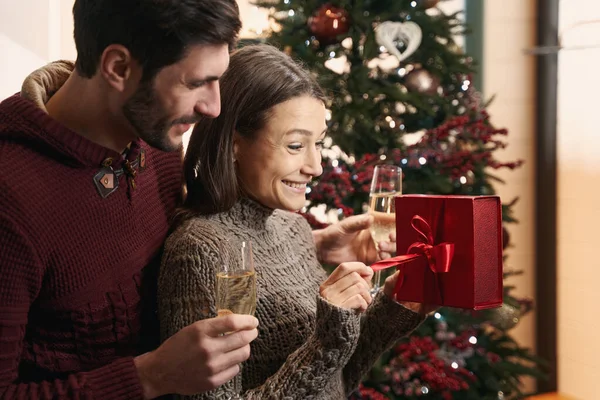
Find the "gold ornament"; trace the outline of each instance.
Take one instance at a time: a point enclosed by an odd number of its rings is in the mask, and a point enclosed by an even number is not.
[[[464,52],[463,47],[454,42],[452,42],[447,46],[449,51],[454,54],[464,54]]]
[[[494,326],[500,329],[504,330],[508,330],[514,328],[518,323],[522,314],[519,309],[511,305],[505,303],[501,307],[496,309],[490,310],[490,320]]]

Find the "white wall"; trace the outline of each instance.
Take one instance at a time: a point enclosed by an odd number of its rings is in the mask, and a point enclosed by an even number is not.
[[[507,183],[497,185],[498,193],[504,201],[509,201],[518,196],[520,199],[513,210],[520,223],[507,226],[511,236],[512,247],[507,250],[508,258],[506,267],[523,271],[524,275],[512,278],[508,283],[516,286],[515,294],[519,296],[535,298],[535,256],[534,252],[535,234],[534,204],[535,172],[535,85],[534,78],[535,58],[523,54],[522,50],[535,44],[536,11],[534,1],[512,0],[502,1],[486,1],[484,9],[484,40],[483,71],[485,94],[486,98],[495,95],[495,99],[489,109],[491,120],[495,126],[507,128],[509,133],[507,137],[508,147],[504,150],[498,152],[498,158],[505,161],[521,159],[526,160],[524,166],[513,171],[503,171],[499,175]],[[535,317],[531,314],[521,320],[520,324],[511,332],[520,344],[535,349]],[[534,389],[533,380],[527,380],[527,388]],[[542,303],[536,307],[545,307]]]
[[[52,60],[63,58],[74,59],[76,53],[72,37],[73,24],[71,10],[73,0],[22,0],[18,1],[8,0],[0,0],[0,65],[0,100],[19,91],[23,79],[32,71]]]
[[[600,90],[600,75],[597,67],[600,62],[600,48],[580,50],[562,50],[559,55],[558,100],[558,304],[558,383],[560,392],[585,400],[600,399],[600,342],[598,333],[600,328],[600,259],[597,254],[600,220],[600,131],[598,127],[598,94]],[[600,2],[584,0],[561,0],[560,4],[559,31],[563,32],[568,27],[578,22],[590,20],[600,20]],[[600,23],[573,28],[563,35],[563,46],[600,45]]]

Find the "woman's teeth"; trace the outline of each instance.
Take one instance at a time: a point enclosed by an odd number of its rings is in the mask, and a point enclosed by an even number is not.
[[[298,183],[287,181],[283,181],[284,184],[293,188],[299,189],[303,189],[306,188],[306,183]]]

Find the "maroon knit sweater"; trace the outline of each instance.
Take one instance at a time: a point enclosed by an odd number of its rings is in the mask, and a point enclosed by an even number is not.
[[[142,399],[142,393],[138,375],[133,362],[140,340],[143,269],[157,257],[168,230],[168,222],[178,201],[181,190],[181,152],[165,153],[151,148],[143,142],[133,143],[127,157],[132,162],[145,150],[145,168],[135,175],[135,190],[128,175],[120,175],[118,189],[103,199],[93,180],[106,158],[114,158],[113,169],[118,171],[124,164],[121,155],[91,142],[60,125],[32,102],[16,95],[0,103],[0,398],[38,399]]]

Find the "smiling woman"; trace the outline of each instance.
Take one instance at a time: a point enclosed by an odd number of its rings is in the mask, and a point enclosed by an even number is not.
[[[223,96],[221,116],[213,119],[203,119],[196,125],[189,143],[185,164],[188,197],[178,223],[166,243],[159,279],[159,313],[163,341],[187,324],[217,315],[215,292],[216,275],[239,248],[241,242],[252,241],[257,294],[256,316],[259,320],[259,337],[253,343],[250,358],[234,381],[196,399],[235,398],[296,398],[345,399],[383,351],[399,338],[414,329],[425,317],[394,302],[383,291],[374,300],[369,293],[372,270],[360,262],[343,263],[328,277],[318,260],[311,230],[304,218],[296,213],[304,205],[307,182],[321,174],[321,147],[326,130],[324,96],[310,74],[272,46],[247,46],[232,54],[230,66],[220,81]]]
[[[257,132],[256,139],[244,137],[236,133],[234,139],[234,154],[238,164],[238,175],[243,192],[264,205],[274,209],[281,209],[296,211],[302,208],[306,201],[306,186],[312,178],[322,173],[320,150],[325,133],[325,108],[322,101],[308,96],[303,96],[290,99],[273,107],[269,117],[269,123]]]

